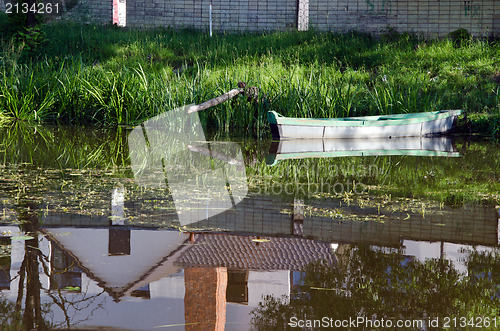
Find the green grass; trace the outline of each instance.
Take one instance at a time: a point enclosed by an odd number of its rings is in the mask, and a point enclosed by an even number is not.
[[[192,103],[199,103],[228,91],[242,81],[260,88],[261,96],[258,103],[247,103],[243,97],[203,112],[201,116],[204,123],[229,130],[234,128],[263,133],[267,128],[266,113],[269,108],[288,116],[309,117],[333,117],[414,112],[462,108],[472,115],[473,131],[487,135],[498,135],[500,124],[500,45],[482,40],[468,40],[458,45],[451,40],[425,41],[410,35],[393,35],[376,39],[366,35],[307,32],[260,34],[221,34],[211,38],[203,32],[162,30],[138,30],[67,23],[53,23],[42,28],[46,41],[36,49],[24,47],[6,34],[2,34],[0,62],[0,112],[2,116],[33,121],[76,123],[89,122],[111,124],[136,123],[173,108]]]

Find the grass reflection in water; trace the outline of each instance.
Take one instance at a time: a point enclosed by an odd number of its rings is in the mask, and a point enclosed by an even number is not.
[[[450,261],[443,259],[430,259],[423,262],[404,255],[404,251],[386,251],[373,249],[367,246],[340,245],[336,252],[337,262],[334,266],[320,262],[311,264],[302,275],[300,284],[289,297],[278,298],[267,296],[253,312],[253,326],[259,330],[267,330],[270,326],[275,329],[292,329],[300,323],[304,326],[313,325],[327,327],[335,326],[336,321],[356,321],[354,325],[346,323],[347,328],[356,329],[379,329],[382,321],[391,321],[394,329],[398,320],[416,323],[404,329],[419,329],[432,327],[434,322],[440,319],[440,329],[448,319],[464,317],[468,323],[472,320],[480,326],[486,326],[486,320],[493,329],[498,325],[500,290],[499,285],[500,250],[489,252],[470,251],[466,262],[467,268],[466,274],[458,272]],[[315,324],[314,320],[322,322]]]
[[[238,140],[245,160],[247,181],[252,194],[291,196],[301,199],[341,199],[347,206],[351,203],[364,206],[380,208],[392,200],[391,206],[407,199],[423,199],[435,201],[430,205],[461,205],[471,203],[499,204],[500,200],[500,165],[497,161],[500,157],[500,149],[497,143],[492,141],[472,142],[460,139],[456,144],[461,157],[453,158],[402,156],[390,156],[352,157],[320,159],[286,160],[272,167],[266,165],[265,161],[268,145],[268,141]],[[101,207],[108,205],[110,195],[116,185],[125,186],[129,199],[140,204],[140,201],[155,201],[155,208],[170,209],[172,202],[167,198],[169,191],[139,188],[133,181],[128,154],[127,135],[129,131],[123,127],[116,130],[30,126],[20,122],[0,128],[0,145],[2,198],[5,204],[14,204],[20,193],[26,194],[31,200],[46,203],[42,209],[52,208],[56,211],[99,215],[108,212]],[[210,140],[226,140],[224,136],[214,134]],[[339,214],[338,209],[324,212]],[[400,203],[398,210],[405,208],[405,203]]]

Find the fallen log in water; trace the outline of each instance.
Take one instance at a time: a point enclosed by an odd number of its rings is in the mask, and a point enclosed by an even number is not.
[[[194,105],[188,108],[187,113],[192,113],[204,110],[229,100],[240,94],[244,93],[248,96],[248,101],[255,100],[258,98],[258,87],[251,87],[246,90],[246,83],[242,82],[239,82],[238,85],[239,88],[230,90],[230,91],[222,95],[212,99],[204,102],[198,105]]]

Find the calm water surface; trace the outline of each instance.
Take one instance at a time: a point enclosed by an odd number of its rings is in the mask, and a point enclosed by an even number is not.
[[[346,329],[381,329],[385,327],[426,330],[446,327],[457,328],[479,326],[499,329],[500,276],[499,219],[500,148],[496,142],[441,138],[362,142],[342,141],[312,141],[272,143],[268,139],[239,138],[218,134],[208,134],[193,125],[164,128],[165,119],[146,122],[143,126],[115,130],[28,126],[18,123],[0,128],[0,308],[0,320],[3,326],[34,328],[148,330],[223,330],[321,328],[342,326]]]

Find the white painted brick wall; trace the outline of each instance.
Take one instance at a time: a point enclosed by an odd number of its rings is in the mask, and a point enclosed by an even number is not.
[[[296,30],[298,21],[298,3],[303,8],[308,8],[308,26],[320,31],[334,31],[343,32],[355,30],[363,32],[380,33],[390,28],[400,32],[410,32],[433,36],[443,36],[459,28],[466,29],[476,36],[494,33],[500,34],[500,0],[299,0],[161,0],[127,0],[127,25],[133,27],[156,27],[189,28],[209,30],[209,3],[213,4],[213,27],[215,31],[257,31]],[[111,22],[112,0],[82,0],[96,22]],[[7,0],[0,0],[0,9],[3,3]],[[307,25],[305,21],[301,19],[302,24]]]

